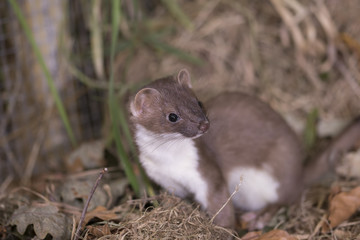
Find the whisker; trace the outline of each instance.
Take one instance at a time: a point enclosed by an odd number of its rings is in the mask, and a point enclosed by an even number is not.
[[[172,147],[179,140],[184,138],[177,135],[171,136],[173,135],[167,135],[167,136],[159,134],[152,133],[148,133],[148,136],[151,138],[147,141],[142,143],[141,146],[145,148],[150,148],[152,152],[167,144],[168,144],[168,148]]]
[[[181,137],[174,137],[168,140],[163,140],[165,141],[161,144],[157,146],[158,147],[153,150],[153,151],[157,150],[157,149],[166,144],[168,144],[167,149],[171,149],[172,147],[177,145],[178,142],[183,140],[185,138]]]

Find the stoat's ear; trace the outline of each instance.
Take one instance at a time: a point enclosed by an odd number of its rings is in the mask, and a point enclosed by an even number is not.
[[[148,110],[150,110],[150,108],[154,103],[158,101],[160,97],[160,93],[158,90],[151,88],[144,88],[139,91],[135,96],[130,105],[130,109],[133,116],[138,116]]]
[[[180,70],[177,76],[177,79],[180,84],[187,86],[192,89],[191,80],[190,74],[187,69],[183,69],[181,70]]]

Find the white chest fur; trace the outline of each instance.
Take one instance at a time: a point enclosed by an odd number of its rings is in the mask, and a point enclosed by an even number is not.
[[[230,173],[228,177],[228,182],[229,192],[233,192],[236,186],[237,185],[241,182],[240,187],[238,192],[234,196],[232,200],[235,206],[244,210],[257,210],[261,209],[269,204],[276,202],[278,199],[277,188],[278,190],[279,185],[278,181],[273,178],[269,173],[270,169],[267,167],[262,168],[264,169],[259,169],[247,167],[239,167],[233,169]],[[242,179],[242,182],[239,180]]]
[[[193,194],[196,200],[201,204],[203,208],[206,208],[208,204],[207,197],[207,184],[199,172],[198,167],[199,158],[197,150],[192,139],[183,137],[182,135],[176,133],[172,134],[157,134],[150,131],[139,125],[136,125],[135,139],[140,151],[140,160],[149,177],[168,191],[180,197],[184,197],[189,194]]]

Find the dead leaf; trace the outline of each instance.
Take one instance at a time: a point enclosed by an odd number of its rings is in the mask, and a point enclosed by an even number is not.
[[[261,236],[262,232],[263,231],[254,231],[256,232],[252,231],[254,232],[249,232],[242,237],[241,239],[244,240],[255,240],[259,238]]]
[[[357,210],[360,206],[360,186],[355,188],[348,192],[342,192],[334,196],[330,199],[329,208],[329,213],[328,220],[329,224],[324,222],[322,229],[322,233],[329,231],[329,227],[333,228],[337,226],[352,216]]]
[[[297,240],[297,238],[293,236],[292,236],[285,231],[277,229],[275,229],[271,231],[261,235],[261,232],[250,232],[248,233],[240,239],[247,240]]]
[[[297,240],[297,238],[293,236],[292,236],[285,231],[277,229],[276,229],[262,235],[257,239],[260,240]]]
[[[119,217],[115,212],[114,210],[107,210],[105,207],[101,206],[97,206],[95,209],[87,213],[84,220],[84,225],[86,225],[91,219],[95,218],[95,217],[105,221],[118,219]]]
[[[16,210],[13,214],[9,221],[9,225],[15,225],[19,233],[23,235],[29,225],[33,225],[34,231],[37,237],[44,239],[49,233],[53,239],[70,239],[71,227],[72,221],[63,214],[58,212],[58,208],[55,206],[47,204],[41,204],[43,205],[31,206],[23,206]]]
[[[68,172],[78,172],[83,171],[87,169],[101,168],[105,165],[105,161],[103,155],[104,149],[104,145],[103,141],[97,140],[99,141],[95,141],[84,143],[76,149],[70,153],[70,154],[65,160],[65,164]]]
[[[82,208],[87,200],[87,199],[95,181],[95,177],[90,177],[86,179],[68,179],[60,186],[58,190],[60,191],[59,195],[61,196],[61,201],[62,201],[70,205]],[[107,194],[102,187],[98,187],[94,193],[89,205],[89,210],[93,209],[99,205],[106,205],[109,199]]]
[[[87,226],[88,231],[89,233],[97,238],[98,238],[109,235],[111,234],[109,225],[107,224],[103,225],[97,226]]]

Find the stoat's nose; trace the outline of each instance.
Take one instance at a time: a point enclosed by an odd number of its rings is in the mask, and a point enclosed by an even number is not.
[[[201,121],[198,127],[199,130],[203,133],[204,133],[208,130],[210,126],[210,122],[206,120],[207,121]]]

